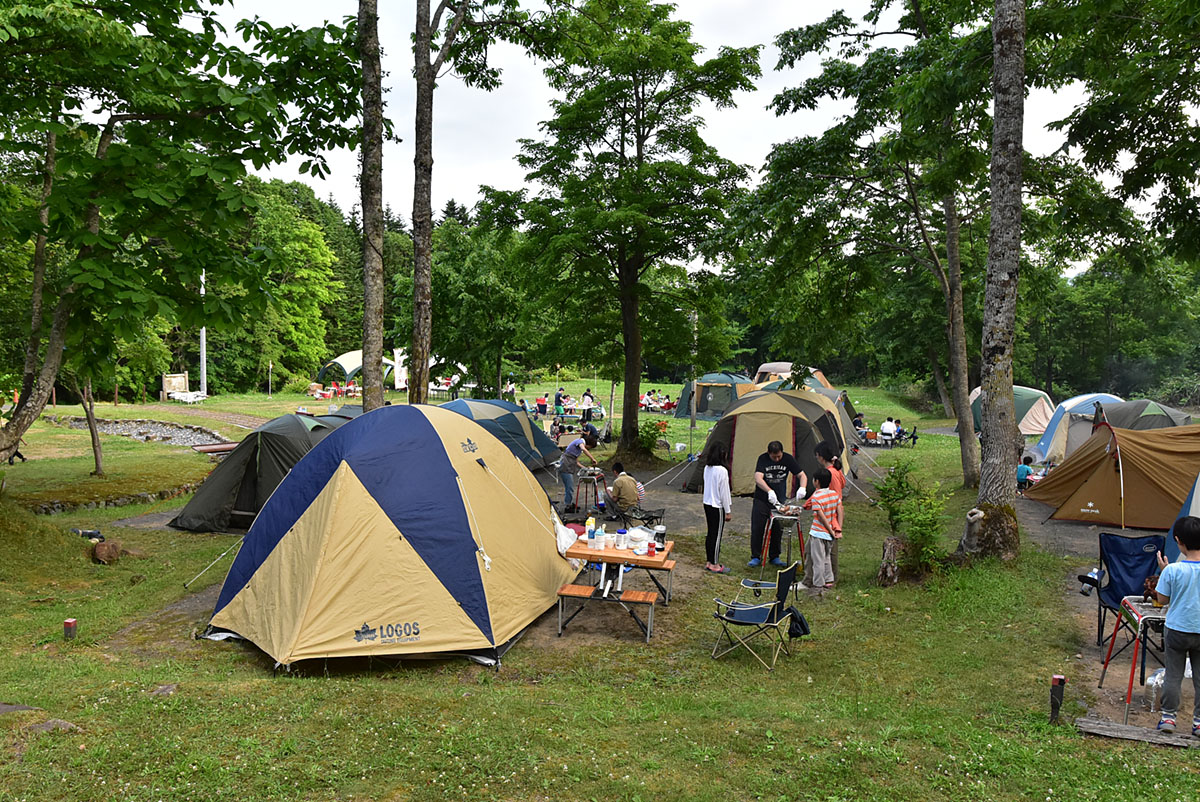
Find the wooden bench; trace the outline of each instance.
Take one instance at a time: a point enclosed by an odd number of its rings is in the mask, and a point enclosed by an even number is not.
[[[596,588],[591,586],[574,584],[565,584],[558,591],[558,635],[561,636],[565,626],[593,596]],[[565,601],[569,598],[581,599],[584,604],[564,623]]]
[[[636,605],[645,605],[647,609],[647,620],[645,628],[646,640],[648,643],[653,633],[653,622],[654,606],[657,601],[658,593],[653,591],[624,590],[619,599],[622,606],[627,604]]]
[[[589,585],[565,584],[558,591],[558,635],[561,636],[567,624],[592,600],[620,603],[644,631],[648,643],[653,631],[653,611],[658,599],[658,593],[654,591],[623,590],[619,597],[615,595],[605,597],[596,595],[598,589]],[[581,599],[582,605],[564,621],[565,603],[568,598]],[[645,625],[640,621],[629,605],[636,606],[641,605],[647,608],[647,619]]]
[[[676,560],[670,559],[663,564],[662,568],[645,568],[648,573],[652,572],[663,571],[667,572],[667,585],[664,594],[664,606],[669,606],[672,592],[673,578],[673,572],[676,565]]]

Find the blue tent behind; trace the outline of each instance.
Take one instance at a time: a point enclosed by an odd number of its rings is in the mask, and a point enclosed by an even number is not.
[[[1179,512],[1175,519],[1189,516],[1200,517],[1200,495],[1197,491],[1200,486],[1200,475],[1198,475],[1195,482]],[[1174,539],[1174,523],[1166,535],[1166,545],[1164,553],[1169,562],[1175,562],[1180,556],[1180,551]]]
[[[1073,397],[1062,402],[1056,407],[1050,421],[1038,443],[1029,450],[1035,455],[1035,461],[1042,461],[1049,452],[1059,426],[1064,423],[1069,414],[1089,414],[1093,411],[1095,402],[1105,403],[1119,403],[1124,400],[1119,397],[1105,393],[1092,393]]]
[[[549,466],[560,458],[561,452],[557,446],[521,407],[506,400],[457,399],[440,405],[445,409],[464,416],[477,422],[500,440],[531,470]]]

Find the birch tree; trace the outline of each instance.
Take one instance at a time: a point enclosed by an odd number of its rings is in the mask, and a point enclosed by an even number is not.
[[[1014,559],[1019,552],[1019,532],[1014,509],[1015,491],[1014,470],[1022,441],[1016,420],[1013,396],[1012,358],[1020,260],[1023,181],[1023,122],[1025,82],[1025,0],[996,0],[992,27],[994,116],[990,177],[991,193],[991,217],[982,339],[981,412],[982,428],[982,465],[978,505],[985,513],[977,539],[982,554]]]

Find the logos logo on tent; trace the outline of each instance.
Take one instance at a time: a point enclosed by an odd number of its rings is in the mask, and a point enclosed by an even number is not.
[[[472,453],[478,451],[478,446],[469,438],[464,442],[460,444],[464,453],[470,452]]]
[[[354,637],[357,642],[370,641],[374,641],[377,637],[377,631],[375,628],[371,628],[369,624],[364,621],[362,628],[354,631]]]
[[[1095,508],[1095,503],[1090,501],[1087,503],[1087,507],[1079,509],[1081,513],[1090,514],[1100,514],[1100,510]]]

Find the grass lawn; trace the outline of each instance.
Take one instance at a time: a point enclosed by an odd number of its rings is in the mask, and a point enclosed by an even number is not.
[[[1050,674],[1068,673],[1083,638],[1063,604],[1071,565],[1028,546],[1014,566],[982,565],[883,590],[872,585],[886,526],[882,509],[851,503],[837,598],[800,603],[814,630],[770,675],[748,656],[708,657],[714,635],[711,596],[731,596],[733,580],[714,576],[658,613],[653,643],[639,641],[632,626],[603,639],[529,637],[508,653],[499,672],[458,661],[331,665],[328,677],[317,666],[299,674],[272,674],[269,660],[250,647],[188,639],[189,624],[169,606],[188,598],[181,585],[236,541],[229,537],[151,530],[105,529],[150,556],[104,568],[85,561],[82,543],[63,528],[92,520],[79,514],[46,520],[0,505],[0,700],[44,709],[0,716],[0,800],[440,800],[444,799],[643,800],[1072,800],[1195,799],[1200,792],[1200,771],[1189,753],[1124,742],[1094,740],[1046,723]],[[974,498],[957,488],[958,449],[952,438],[929,435],[914,450],[872,451],[882,465],[915,457],[923,475],[954,493],[946,508],[956,522]],[[851,391],[869,420],[888,414],[936,425],[878,391]],[[680,560],[702,560],[702,536],[680,532]],[[69,720],[79,731],[32,733],[22,727],[51,718]],[[1066,714],[1080,715],[1092,689],[1068,684]],[[79,618],[79,640],[61,641],[62,619]],[[221,582],[228,558],[192,589]],[[178,684],[173,696],[150,694],[164,684]]]
[[[91,476],[95,466],[87,429],[73,429],[38,420],[25,435],[22,451],[28,458],[28,462],[3,467],[7,496],[26,506],[57,500],[67,503],[78,504],[135,494],[173,489],[183,484],[200,482],[213,467],[207,456],[196,453],[189,448],[158,442],[142,443],[126,437],[101,435],[104,458],[105,477]]]

